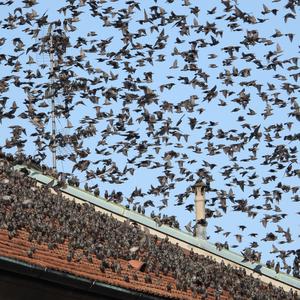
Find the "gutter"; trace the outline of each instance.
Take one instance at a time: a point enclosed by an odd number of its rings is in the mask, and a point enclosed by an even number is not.
[[[85,278],[79,277],[66,273],[29,264],[24,262],[1,256],[0,257],[0,270],[2,270],[23,276],[30,277],[38,281],[44,281],[52,283],[57,284],[65,288],[67,286],[73,290],[77,290],[82,291],[101,296],[105,296],[112,300],[122,299],[135,300],[143,299],[148,300],[162,300],[167,298],[157,297],[123,288],[99,282],[100,281],[92,281]]]

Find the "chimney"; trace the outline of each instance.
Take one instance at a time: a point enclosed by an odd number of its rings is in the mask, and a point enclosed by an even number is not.
[[[196,232],[196,237],[203,238],[201,239],[206,239],[206,229],[207,223],[205,217],[205,185],[203,182],[199,181],[195,184],[195,204],[196,224],[196,228],[195,226]]]

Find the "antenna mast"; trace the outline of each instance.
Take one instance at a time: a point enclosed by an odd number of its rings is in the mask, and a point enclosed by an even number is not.
[[[54,54],[53,42],[52,29],[50,29],[50,54],[49,52],[50,58],[50,63],[51,83],[51,87],[50,91],[51,97],[51,120],[52,124],[51,141],[52,161],[52,167],[55,172],[57,170],[56,149],[56,130],[55,109],[55,94],[53,90],[54,78],[53,80],[54,61],[54,57],[53,52]]]

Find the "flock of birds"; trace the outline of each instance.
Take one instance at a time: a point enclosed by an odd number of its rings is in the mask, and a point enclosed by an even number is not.
[[[19,157],[25,153],[31,154],[29,163],[41,164],[56,150],[58,162],[69,170],[47,171],[59,178],[61,187],[66,184],[81,185],[88,191],[124,205],[141,213],[154,209],[150,216],[160,224],[179,227],[178,219],[168,212],[182,207],[190,213],[195,209],[192,199],[193,186],[197,180],[205,181],[207,193],[207,223],[215,224],[216,244],[218,248],[228,247],[227,238],[234,238],[241,245],[245,239],[254,239],[242,252],[246,261],[260,261],[262,244],[273,243],[270,253],[276,257],[267,261],[267,266],[299,276],[299,257],[295,243],[300,240],[294,225],[290,230],[285,221],[289,216],[287,205],[299,204],[299,182],[298,152],[300,109],[297,99],[300,87],[297,83],[299,77],[297,33],[285,30],[292,24],[296,29],[300,0],[274,0],[268,4],[259,3],[260,11],[255,13],[248,12],[246,7],[233,0],[211,1],[217,5],[205,10],[197,1],[187,0],[180,1],[168,0],[164,1],[68,0],[55,13],[39,12],[41,4],[34,0],[14,1],[0,1],[1,14],[8,13],[0,22],[0,124],[10,132],[5,140],[0,140],[2,151],[13,152]],[[264,236],[241,223],[235,233],[226,230],[220,219],[230,213],[238,213],[241,219],[249,219],[262,224]],[[51,111],[55,116],[57,126],[62,123],[63,131],[51,129]],[[273,33],[269,36],[266,29],[274,21],[284,29],[271,28]],[[185,227],[187,231],[194,232],[194,223],[191,219]],[[70,206],[62,201],[67,216]],[[50,105],[55,100],[55,109]],[[86,214],[94,214],[87,209]]]
[[[8,231],[10,240],[17,236],[19,230],[25,230],[29,233],[28,240],[32,243],[27,252],[28,258],[34,258],[37,252],[37,244],[45,243],[51,251],[63,243],[68,245],[68,252],[65,258],[68,262],[86,260],[99,266],[99,271],[104,272],[108,269],[123,276],[123,280],[127,282],[137,282],[142,279],[137,277],[134,271],[129,277],[127,272],[121,266],[119,260],[141,260],[144,264],[143,270],[145,283],[154,284],[162,275],[174,277],[176,284],[166,283],[165,289],[170,292],[174,290],[183,291],[191,291],[194,297],[207,298],[207,288],[213,288],[217,300],[224,290],[228,291],[234,299],[299,299],[297,293],[292,291],[286,292],[281,288],[263,284],[260,280],[246,274],[243,268],[238,269],[215,261],[210,258],[199,255],[191,251],[187,254],[180,247],[169,242],[167,238],[161,239],[141,229],[139,225],[127,221],[121,222],[107,215],[96,211],[94,205],[84,204],[79,204],[63,197],[60,191],[55,195],[48,186],[37,186],[37,182],[27,176],[26,169],[19,171],[14,171],[12,162],[3,157],[0,161],[0,228]]]

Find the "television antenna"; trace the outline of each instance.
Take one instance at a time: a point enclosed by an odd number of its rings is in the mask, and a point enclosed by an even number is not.
[[[49,35],[50,33],[50,47],[49,51],[50,63],[50,68],[51,78],[50,85],[51,105],[51,140],[50,140],[52,156],[52,167],[55,172],[57,169],[56,148],[57,150],[56,139],[56,128],[55,107],[55,93],[53,92],[53,88],[54,80],[52,75],[54,70],[54,57],[53,52],[54,54],[53,40],[52,29],[50,24]]]

